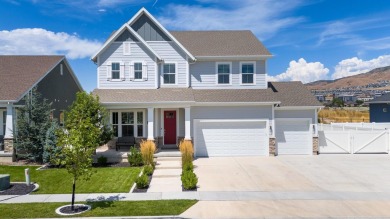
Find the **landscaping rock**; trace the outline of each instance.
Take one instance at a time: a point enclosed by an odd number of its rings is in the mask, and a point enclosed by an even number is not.
[[[0,174],[0,191],[2,191],[8,189],[10,186],[10,175],[8,174]]]

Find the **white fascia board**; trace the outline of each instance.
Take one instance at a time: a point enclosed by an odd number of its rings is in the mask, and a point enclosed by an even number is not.
[[[143,38],[127,24],[126,23],[126,27],[129,32],[130,30],[130,33],[134,35],[138,40],[148,48],[148,50],[154,54],[158,60],[162,60],[162,58],[151,48],[147,42],[142,39]]]
[[[120,27],[104,44],[90,59],[96,63],[97,56],[98,56],[112,43],[114,39],[115,39],[124,31],[126,27],[126,23]]]
[[[195,105],[198,106],[257,106],[272,106],[276,104],[280,104],[282,102],[278,101],[274,101],[276,102],[196,102]]]
[[[307,110],[314,109],[320,109],[324,107],[325,106],[288,106],[284,107],[275,107],[275,110],[302,110],[309,109]]]
[[[271,58],[274,56],[272,55],[249,55],[245,56],[196,56],[197,61],[211,61],[230,60],[239,60],[244,61],[242,60],[249,61],[266,60],[266,59]]]
[[[157,25],[164,33],[180,47],[193,61],[197,59],[183,46],[183,45],[160,24],[144,7],[140,9],[127,23],[130,27],[143,13]]]

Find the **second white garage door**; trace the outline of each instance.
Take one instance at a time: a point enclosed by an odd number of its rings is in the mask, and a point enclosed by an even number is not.
[[[254,121],[236,120],[194,120],[194,136],[195,156],[200,157],[225,156],[249,156],[268,155],[268,147],[269,139],[266,131],[267,130],[267,122],[258,120]]]
[[[276,133],[277,151],[277,155],[298,154],[307,154],[307,155],[312,153],[312,136],[310,130],[310,119],[276,119],[275,122]]]

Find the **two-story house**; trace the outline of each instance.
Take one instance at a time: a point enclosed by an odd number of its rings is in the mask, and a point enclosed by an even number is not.
[[[195,156],[244,156],[278,154],[308,154],[317,153],[316,140],[312,136],[316,137],[317,111],[321,106],[301,82],[267,82],[266,61],[273,56],[270,53],[251,31],[168,31],[143,7],[132,18],[113,33],[98,52],[91,58],[97,65],[97,88],[93,92],[100,97],[100,102],[110,111],[110,120],[116,136],[133,136],[157,141],[160,148],[178,144],[181,139],[193,140]]]

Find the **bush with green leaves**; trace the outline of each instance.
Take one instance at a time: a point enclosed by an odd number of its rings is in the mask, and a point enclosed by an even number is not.
[[[153,174],[153,170],[154,170],[153,166],[149,165],[145,165],[147,166],[144,166],[143,173],[146,175],[151,176]]]
[[[193,171],[194,167],[192,160],[191,162],[189,162],[183,163],[182,168],[183,171]]]
[[[106,166],[107,164],[107,157],[106,157],[102,155],[101,156],[97,158],[97,162],[99,166]]]
[[[128,161],[131,167],[132,166],[141,166],[145,163],[143,163],[143,159],[141,154],[139,150],[137,148],[133,147],[132,148],[131,146],[130,151],[128,154]]]
[[[135,181],[136,183],[136,187],[139,189],[144,189],[148,187],[149,185],[149,179],[147,175],[146,174],[142,174],[142,175],[138,177]]]
[[[183,171],[181,177],[182,184],[184,189],[189,190],[195,189],[197,187],[198,179],[196,175],[193,171]]]

